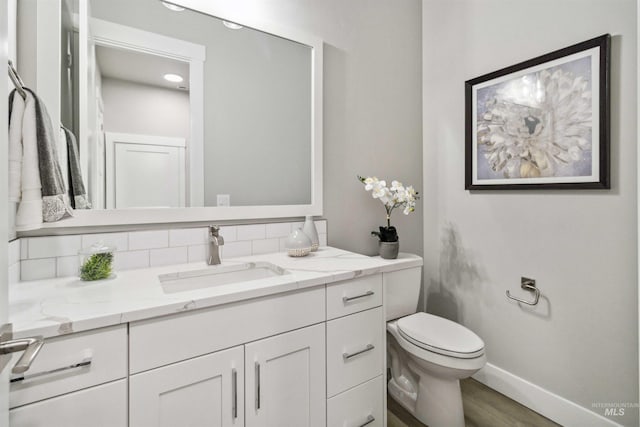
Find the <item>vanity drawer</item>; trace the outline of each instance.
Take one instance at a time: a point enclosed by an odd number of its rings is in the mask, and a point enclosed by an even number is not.
[[[117,381],[85,389],[13,409],[9,410],[9,426],[14,427],[124,427],[128,425],[127,402],[127,379],[122,379]]]
[[[118,326],[46,339],[44,345],[28,371],[24,372],[24,379],[12,382],[10,386],[10,407],[12,408],[122,378],[127,377],[127,325]],[[10,367],[14,365],[21,353],[13,355]],[[14,379],[19,376],[13,375]]]
[[[325,289],[323,285],[314,288],[232,303],[205,309],[195,310],[173,315],[131,323],[129,332],[130,346],[130,373],[136,373],[228,348],[270,336],[322,322],[325,320]]]
[[[328,400],[327,405],[327,426],[360,427],[360,426],[377,427],[384,427],[384,399],[383,375],[374,378],[374,379],[342,393]]]
[[[327,285],[327,319],[329,320],[358,312],[382,305],[382,274],[376,274]]]
[[[383,373],[383,358],[385,354],[384,341],[384,327],[382,307],[373,309],[327,322],[327,396],[330,397],[373,378]]]

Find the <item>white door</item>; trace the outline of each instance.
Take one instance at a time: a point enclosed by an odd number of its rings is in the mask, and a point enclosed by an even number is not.
[[[106,133],[106,204],[108,209],[121,208],[176,207],[184,207],[186,191],[185,176],[185,138],[174,138],[129,134]]]
[[[246,406],[246,427],[326,427],[325,346],[325,324],[320,324],[251,343],[245,346]]]
[[[202,426],[215,427],[239,427],[244,425],[244,346],[240,346],[133,375],[130,379],[129,427],[198,427]]]
[[[8,183],[8,118],[8,102],[0,102],[0,145],[1,149],[0,153],[0,198],[3,202],[0,205],[0,250],[0,335],[8,320],[8,247],[7,243],[9,238],[8,223],[8,195],[7,191]],[[0,355],[0,426],[8,426],[8,413],[9,403],[8,399],[10,368],[7,364],[12,357],[8,355]],[[4,17],[0,22],[0,47],[0,63],[7,63],[8,57],[6,47],[8,43],[8,5],[7,0],[0,0],[0,16]],[[12,84],[5,79],[6,84],[0,85],[0,99],[6,100],[8,96],[8,85]]]

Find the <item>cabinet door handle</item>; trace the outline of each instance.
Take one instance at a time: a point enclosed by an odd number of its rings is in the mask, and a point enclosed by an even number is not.
[[[260,381],[261,383],[260,374],[260,364],[259,362],[255,362],[255,374],[256,378],[255,383],[255,402],[256,410],[259,410],[260,408],[261,403],[260,398]]]
[[[52,369],[51,370],[24,375],[25,374],[15,374],[11,376],[10,382],[12,383],[35,378],[56,373],[62,372],[68,370],[82,368],[90,366],[92,362],[92,357],[87,357],[81,361],[70,365]]]
[[[371,414],[367,416],[367,418],[364,423],[360,424],[360,426],[358,427],[363,427],[368,425],[374,422],[375,420],[375,418]]]
[[[236,400],[238,399],[237,392],[237,373],[236,368],[232,369],[232,418],[235,419],[237,418],[237,405],[238,401]]]
[[[346,361],[351,359],[352,358],[369,351],[374,350],[375,346],[371,344],[367,344],[367,345],[364,349],[357,351],[353,353],[343,353],[343,359]]]
[[[343,303],[347,303],[358,299],[363,298],[374,295],[376,293],[373,291],[369,290],[363,294],[350,297],[343,297]]]

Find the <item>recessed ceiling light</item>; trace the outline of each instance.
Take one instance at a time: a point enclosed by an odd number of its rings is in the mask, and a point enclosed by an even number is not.
[[[223,25],[228,28],[231,29],[235,30],[243,28],[243,26],[229,21],[224,21],[223,19]]]
[[[167,8],[172,11],[179,12],[186,10],[184,9],[186,8],[182,7],[163,1],[161,3]]]
[[[183,77],[179,75],[175,74],[166,74],[162,77],[164,77],[164,79],[170,82],[177,83],[179,83],[183,81]]]

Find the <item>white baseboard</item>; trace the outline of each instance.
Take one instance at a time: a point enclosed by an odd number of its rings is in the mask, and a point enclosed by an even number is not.
[[[538,413],[564,426],[595,427],[609,426],[614,427],[620,427],[621,425],[590,410],[527,381],[491,364],[487,363],[484,368],[472,377],[476,380],[520,403]]]

